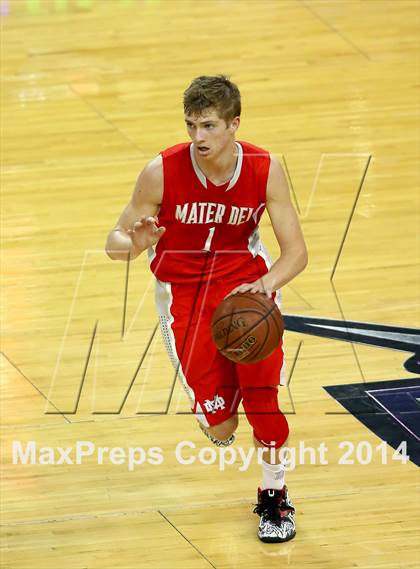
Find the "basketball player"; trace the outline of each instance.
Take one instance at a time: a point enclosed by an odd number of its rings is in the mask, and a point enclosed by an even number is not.
[[[226,296],[240,292],[263,293],[279,302],[279,289],[304,269],[307,263],[307,252],[298,220],[290,199],[287,183],[280,162],[266,151],[247,142],[234,140],[240,123],[241,103],[238,87],[223,76],[203,76],[195,78],[184,94],[184,109],[187,132],[192,142],[178,144],[163,151],[146,165],[139,177],[131,199],[108,238],[105,250],[111,259],[127,261],[148,250],[151,269],[156,277],[156,299],[162,333],[170,358],[191,401],[192,410],[206,436],[219,447],[232,444],[238,423],[238,407],[241,400],[257,446],[262,450],[262,480],[255,512],[260,515],[258,535],[263,542],[285,542],[295,536],[294,510],[284,480],[284,467],[274,449],[279,450],[288,438],[288,424],[278,405],[277,394],[283,363],[283,348],[280,344],[269,357],[258,363],[236,364],[223,356],[212,343],[210,321],[215,308]],[[258,224],[266,208],[281,252],[273,265],[259,239]]]

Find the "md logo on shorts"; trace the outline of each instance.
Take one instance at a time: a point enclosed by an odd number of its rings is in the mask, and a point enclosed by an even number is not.
[[[222,410],[225,409],[225,402],[224,398],[217,394],[216,393],[215,397],[211,400],[206,399],[203,404],[206,411],[213,414],[217,412],[218,410]]]

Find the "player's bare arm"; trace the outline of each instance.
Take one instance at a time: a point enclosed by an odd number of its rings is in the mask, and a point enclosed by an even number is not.
[[[263,448],[261,486],[258,490],[258,504],[254,511],[260,518],[257,535],[261,541],[278,542],[288,541],[295,536],[294,508],[285,485],[285,468],[279,453],[288,438],[289,426],[279,407],[277,393],[284,360],[280,316],[275,317],[271,300],[264,304],[261,299],[245,298],[244,312],[253,312],[254,320],[237,322],[231,307],[226,312],[228,324],[222,327],[220,350],[214,341],[212,318],[222,299],[238,282],[254,281],[259,274],[261,282],[244,285],[254,290],[280,287],[300,271],[306,263],[306,250],[281,167],[265,150],[245,141],[235,142],[235,136],[241,113],[241,100],[238,88],[226,76],[197,76],[184,93],[183,106],[190,142],[179,143],[162,151],[158,162],[152,162],[141,175],[131,200],[110,237],[107,252],[117,259],[135,256],[160,239],[151,258],[150,267],[156,278],[156,305],[165,346],[176,371],[183,370],[183,387],[188,386],[192,412],[206,435],[217,447],[226,447],[234,442],[238,419],[237,409],[241,399],[258,448]],[[268,209],[281,253],[273,268],[267,258],[261,253],[259,236],[254,233],[261,215],[262,201]],[[236,323],[240,328],[238,346],[232,338]],[[252,366],[240,365],[246,352]],[[214,280],[207,268],[213,269],[220,278]],[[270,448],[269,463],[264,457],[265,449]],[[232,255],[217,255],[217,251],[230,251]],[[244,329],[252,330],[252,339]],[[251,235],[255,246],[250,249]],[[199,312],[201,318],[190,318]],[[217,187],[226,184],[225,191]],[[257,334],[260,324],[263,334]],[[255,344],[253,352],[247,349]],[[229,353],[231,360],[223,356]]]
[[[109,257],[114,260],[131,260],[135,258],[145,250],[156,244],[165,231],[165,227],[158,227],[157,215],[162,202],[163,188],[163,176],[162,157],[159,155],[150,162],[146,166],[139,176],[130,201],[121,215],[116,225],[108,236],[105,249]]]
[[[266,207],[280,250],[280,255],[266,274],[260,279],[252,283],[245,283],[232,290],[230,294],[250,291],[251,293],[262,292],[270,296],[273,291],[279,289],[290,281],[306,267],[308,260],[307,250],[297,215],[291,199],[287,181],[281,164],[275,157],[271,156],[271,160],[267,184],[267,198]]]

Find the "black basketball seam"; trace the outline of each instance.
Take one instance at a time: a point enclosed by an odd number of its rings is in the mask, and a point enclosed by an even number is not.
[[[262,302],[258,300],[255,296],[251,296],[252,293],[240,293],[243,295],[255,301],[257,304],[267,310],[267,306]],[[246,310],[242,309],[237,311],[235,311],[235,314],[245,312],[243,311],[257,312],[259,311],[254,308],[247,308]],[[270,299],[266,298],[271,301],[273,305],[269,310],[270,311],[267,313],[267,317],[276,307],[278,308],[276,303],[270,298]],[[221,317],[216,321],[211,323],[212,326],[215,326],[221,319],[227,317],[227,313],[226,315]],[[233,312],[231,312],[231,316],[232,314]]]
[[[266,327],[266,334],[263,342],[256,353],[252,352],[248,355],[253,357],[253,361],[248,363],[252,363],[255,361],[255,357],[260,353],[263,347],[264,347],[267,340],[268,334],[269,336],[270,327],[268,324],[267,320],[266,322],[267,326]]]
[[[222,320],[230,316],[230,319],[227,325],[229,326],[227,335],[226,337],[224,346],[217,349],[224,350],[232,344],[228,344],[230,333],[230,327],[232,323],[233,319],[233,315],[245,313],[256,313],[261,315],[263,313],[256,309],[250,309],[246,308],[248,309],[244,309],[233,311],[229,314],[225,314],[225,315],[220,317],[217,321],[211,323],[211,327],[212,331],[215,326]],[[264,314],[264,317],[266,317],[270,314]],[[258,320],[255,325],[262,321]],[[232,343],[236,342],[236,339],[232,342]],[[253,326],[252,330],[255,327]]]
[[[244,359],[244,363],[254,363],[254,358],[258,355],[265,345],[267,338],[269,334],[270,328],[267,321],[269,319],[266,319],[267,329],[265,337],[257,352],[251,352],[248,357],[252,356],[253,360],[251,362],[247,362]],[[279,338],[281,342],[281,334],[276,322],[273,320],[274,321],[277,328],[278,334],[279,332]],[[273,351],[277,348],[275,348],[265,357],[267,357],[273,353]],[[241,361],[240,361],[236,363],[241,363]]]
[[[228,333],[226,338],[226,342],[228,342],[230,331],[231,326],[233,319],[233,314],[234,314],[233,310],[231,310],[230,317],[230,319],[228,327]]]
[[[273,321],[278,330],[280,339],[282,338],[283,334],[283,333],[280,329],[276,320],[274,318]],[[281,321],[283,322],[283,317],[281,313],[280,309],[279,309]],[[284,329],[284,322],[283,324],[283,331]]]
[[[261,311],[256,309],[257,308],[245,308],[247,309],[242,309],[234,311],[233,311],[229,314],[224,314],[226,315],[220,317],[217,321],[213,322],[212,323],[212,327],[217,325],[223,318],[228,318],[226,317],[231,316],[234,314],[241,314],[244,312],[249,312],[253,313],[262,314],[262,312]]]
[[[232,343],[227,343],[229,338],[230,332],[228,331],[225,345],[219,350],[224,350],[233,344],[239,339],[240,339],[245,335],[252,330],[271,314],[271,310],[269,313],[263,315],[263,317],[256,321],[253,326],[240,336],[232,341]],[[246,310],[241,310],[233,312],[232,311],[230,315],[232,316],[229,323],[229,330],[233,319],[233,314],[240,314],[245,312],[248,313],[253,313],[262,314],[261,312],[255,309],[244,309]],[[214,323],[211,326],[212,328],[224,318],[229,315],[225,315],[220,318]]]
[[[260,323],[271,315],[271,314],[277,307],[275,304],[266,315],[262,318],[254,323],[254,325],[250,328],[243,334],[234,340],[231,344],[227,345],[223,348],[225,350],[235,343],[235,342],[239,340],[248,334],[257,327]],[[245,310],[245,312],[249,312],[249,310]],[[254,310],[253,312],[259,312]],[[235,314],[240,312],[238,311],[239,312],[235,312]]]
[[[220,317],[216,322],[211,324],[212,329],[217,324],[224,318],[227,316],[231,316],[228,325],[228,331],[227,335],[225,339],[225,343],[221,350],[224,350],[232,344],[227,343],[229,342],[229,338],[231,331],[231,327],[233,319],[233,315],[240,314],[244,312],[248,313],[250,312],[259,314],[263,314],[261,312],[255,309],[248,309],[244,310],[240,310],[236,311],[232,310],[230,314]],[[235,339],[232,343],[236,342],[236,339]]]

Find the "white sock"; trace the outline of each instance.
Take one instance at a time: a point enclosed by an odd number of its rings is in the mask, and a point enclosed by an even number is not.
[[[285,470],[283,464],[278,464],[274,465],[267,463],[262,459],[262,481],[261,488],[262,490],[269,489],[274,489],[281,490],[285,483]]]

